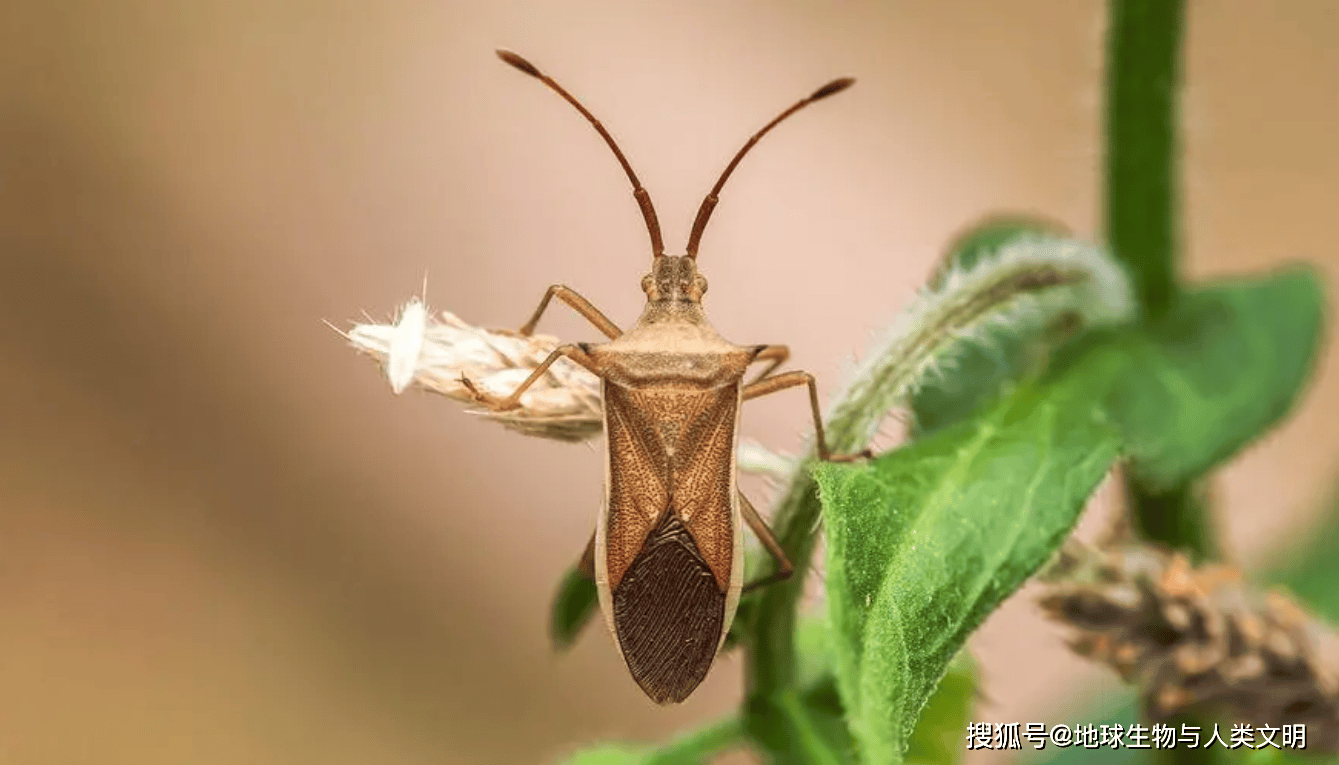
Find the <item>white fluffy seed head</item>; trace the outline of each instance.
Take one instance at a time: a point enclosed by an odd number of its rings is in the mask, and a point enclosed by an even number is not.
[[[399,319],[392,328],[388,342],[386,358],[386,373],[394,393],[400,394],[412,381],[418,365],[427,326],[428,311],[425,304],[416,298],[412,298],[401,311]]]

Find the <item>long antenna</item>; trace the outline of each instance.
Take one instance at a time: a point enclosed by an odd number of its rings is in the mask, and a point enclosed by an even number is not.
[[[711,214],[719,200],[718,196],[723,186],[740,161],[759,140],[763,136],[781,122],[801,109],[817,101],[840,92],[854,84],[854,78],[846,77],[831,81],[784,111],[751,137],[732,159],[702,203],[692,227],[686,251],[688,258],[696,259],[701,238]]]
[[[535,66],[517,54],[506,50],[497,50],[497,55],[505,62],[519,70],[539,80],[561,96],[585,117],[604,140],[615,155],[634,188],[634,196],[639,206],[649,233],[654,257],[658,258],[664,256],[664,247],[659,222],[649,195],[642,185],[622,152],[604,126],[573,96],[551,78],[543,73]]]

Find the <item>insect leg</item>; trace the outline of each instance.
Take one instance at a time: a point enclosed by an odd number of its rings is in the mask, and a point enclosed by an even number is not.
[[[531,335],[552,298],[556,296],[611,339],[616,339],[622,334],[619,328],[590,302],[579,294],[564,285],[551,285],[546,291],[537,308],[530,319],[518,330],[518,334],[525,336]]]
[[[462,376],[461,381],[477,401],[496,411],[504,411],[520,407],[520,396],[537,381],[558,358],[566,356],[598,376],[600,375],[595,363],[579,345],[562,345],[553,351],[536,367],[528,378],[519,384],[517,388],[507,397],[501,397],[490,394],[480,389],[466,377]]]
[[[790,371],[756,381],[745,386],[742,395],[743,400],[747,400],[801,385],[807,385],[816,434],[816,444],[820,460],[828,461],[848,462],[872,456],[872,452],[868,449],[853,455],[833,455],[828,451],[818,398],[815,379],[810,373],[802,371]]]
[[[743,518],[777,563],[777,571],[745,585],[742,591],[746,593],[763,586],[788,579],[793,574],[794,568],[781,545],[762,517],[743,493],[739,492],[740,507]]]
[[[767,345],[762,348],[750,363],[765,361],[770,362],[749,384],[754,384],[766,378],[770,375],[789,358],[790,352],[787,345]]]

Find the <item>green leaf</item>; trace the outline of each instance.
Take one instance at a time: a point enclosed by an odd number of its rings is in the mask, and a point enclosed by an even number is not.
[[[830,672],[807,687],[802,697],[814,726],[831,751],[839,755],[841,762],[854,765],[857,761],[855,753],[855,744],[848,727],[845,710],[842,704],[837,686],[835,675]]]
[[[969,652],[962,649],[950,663],[948,670],[925,705],[909,741],[905,756],[908,760],[929,765],[955,765],[962,762],[965,756],[964,736],[973,710],[977,687],[975,665]]]
[[[801,615],[795,631],[797,662],[793,686],[802,690],[798,695],[792,690],[783,691],[775,700],[778,718],[784,722],[785,735],[776,737],[786,742],[787,750],[771,753],[775,763],[794,763],[801,765],[812,763],[828,763],[855,764],[854,745],[846,725],[845,714],[836,690],[834,633],[827,612]]]
[[[842,763],[855,763],[854,744],[848,729],[834,674],[836,657],[835,634],[825,613],[802,616],[796,631],[796,644],[799,662],[795,678],[797,687],[805,689],[799,700],[803,706],[802,722],[812,736],[821,740],[828,757]],[[949,670],[932,695],[910,739],[907,755],[909,759],[933,765],[954,765],[961,762],[965,751],[962,742],[975,697],[975,667],[969,654],[964,649],[950,664]],[[825,761],[810,752],[791,751],[792,762],[807,763]],[[797,710],[787,710],[788,719]]]
[[[977,421],[958,424],[864,465],[823,464],[816,468],[827,531],[827,589],[829,606],[836,632],[838,686],[864,763],[900,763],[921,710],[970,632],[1048,558],[1068,534],[1088,498],[1116,459],[1120,440],[1099,404],[1117,370],[1110,357],[1098,355],[1052,379],[1028,385],[999,403]]]
[[[595,583],[574,567],[563,576],[551,607],[550,634],[555,647],[561,650],[568,648],[574,643],[582,630],[598,609],[598,596]]]
[[[937,377],[924,384],[911,397],[911,408],[915,416],[915,436],[924,435],[966,418],[999,397],[1008,383],[1040,371],[1049,347],[1046,337],[1038,337],[1035,332],[1020,334],[1005,324],[982,330],[980,342],[965,345],[955,353],[952,366]],[[928,284],[931,289],[937,288],[951,269],[966,270],[1020,237],[1041,234],[1063,235],[1067,233],[1060,225],[1038,218],[1019,215],[996,215],[967,229],[950,244]]]
[[[1113,350],[1127,357],[1127,369],[1109,404],[1123,428],[1133,472],[1146,487],[1169,489],[1194,479],[1238,451],[1288,412],[1315,363],[1321,326],[1323,298],[1318,278],[1309,270],[1296,269],[1261,278],[1223,283],[1184,294],[1173,306],[1166,319],[1117,341]]]
[[[640,761],[640,765],[701,765],[713,761],[718,754],[732,748],[738,748],[746,741],[742,721],[736,717],[729,717],[701,729],[679,737],[648,755]]]

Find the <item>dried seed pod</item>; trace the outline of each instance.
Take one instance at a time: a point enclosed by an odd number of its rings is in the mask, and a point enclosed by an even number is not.
[[[1311,616],[1280,592],[1265,593],[1248,586],[1235,568],[1219,565],[1192,567],[1184,556],[1120,538],[1107,546],[1094,547],[1072,540],[1066,544],[1044,577],[1050,586],[1040,603],[1048,616],[1077,630],[1069,645],[1079,654],[1112,667],[1127,681],[1141,685],[1146,713],[1156,721],[1187,711],[1217,714],[1257,726],[1307,725],[1309,749],[1339,750],[1339,638],[1332,627]]]
[[[397,393],[411,381],[424,388],[473,406],[476,402],[461,380],[467,378],[486,392],[497,396],[512,392],[560,343],[556,338],[473,327],[449,312],[427,313],[426,321],[421,318],[421,303],[415,300],[406,305],[397,324],[356,324],[345,336],[356,349],[382,361]],[[521,408],[503,412],[474,407],[470,411],[523,434],[571,442],[584,441],[599,435],[602,429],[602,411],[598,378],[567,359],[559,359],[521,398]],[[414,326],[403,326],[412,318]]]

